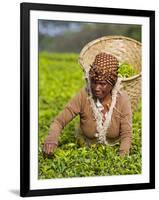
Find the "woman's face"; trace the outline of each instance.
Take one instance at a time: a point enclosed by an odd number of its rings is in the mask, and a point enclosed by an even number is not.
[[[113,88],[114,87],[105,81],[96,81],[92,79],[90,81],[91,85],[91,89],[94,96],[99,99],[104,99],[109,93],[110,95],[110,93]]]

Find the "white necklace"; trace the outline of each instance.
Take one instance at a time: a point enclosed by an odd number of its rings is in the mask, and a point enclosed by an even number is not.
[[[97,137],[99,143],[106,144],[108,143],[106,139],[107,133],[108,128],[110,124],[113,111],[113,109],[116,103],[117,94],[121,87],[120,85],[121,81],[121,80],[119,77],[113,89],[112,90],[112,100],[109,111],[108,111],[106,115],[107,115],[105,120],[103,123],[103,113],[98,109],[94,99],[93,98],[93,97],[90,85],[89,75],[86,72],[86,76],[88,83],[87,82],[88,86],[89,96],[88,98],[90,102],[93,113],[96,120],[97,128],[96,126],[97,132],[96,134],[95,132],[95,136]]]

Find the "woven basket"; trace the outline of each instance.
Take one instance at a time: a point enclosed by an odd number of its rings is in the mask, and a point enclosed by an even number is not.
[[[130,65],[140,73],[136,75],[129,78],[123,78],[122,81],[122,85],[124,90],[126,90],[130,98],[132,106],[132,111],[134,112],[138,106],[138,102],[141,96],[141,43],[133,39],[127,37],[119,36],[105,36],[92,41],[86,45],[84,47],[81,51],[80,54],[79,58],[79,62],[82,67],[83,71],[88,71],[90,67],[90,64],[92,64],[96,55],[102,52],[104,52],[109,53],[113,55],[118,59],[120,65],[121,64],[125,63],[129,65]]]

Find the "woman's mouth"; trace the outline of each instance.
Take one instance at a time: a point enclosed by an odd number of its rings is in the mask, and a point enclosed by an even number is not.
[[[101,92],[95,92],[96,97],[97,96],[101,96]]]

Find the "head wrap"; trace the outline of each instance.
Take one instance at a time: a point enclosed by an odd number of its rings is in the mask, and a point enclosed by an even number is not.
[[[90,78],[96,81],[105,81],[114,86],[117,80],[118,74],[117,76],[117,72],[119,64],[118,60],[113,55],[109,54],[102,52],[104,53],[98,53],[100,54],[96,55],[95,59],[91,66],[89,73]]]

